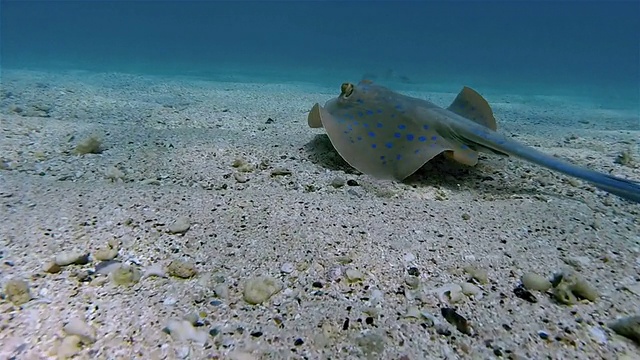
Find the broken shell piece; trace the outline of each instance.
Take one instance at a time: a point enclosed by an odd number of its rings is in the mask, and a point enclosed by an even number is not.
[[[465,282],[461,284],[462,293],[467,296],[473,296],[473,298],[477,300],[481,300],[483,297],[483,293],[481,288],[471,283]]]
[[[451,283],[452,284],[447,284],[440,287],[432,291],[436,293],[439,300],[443,303],[455,303],[463,299],[464,295],[462,291],[463,290],[461,286],[457,284]]]

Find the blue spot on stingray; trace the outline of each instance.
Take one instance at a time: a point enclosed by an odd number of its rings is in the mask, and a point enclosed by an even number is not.
[[[402,108],[403,107],[399,104],[396,104],[395,107],[395,109],[399,109],[398,110]]]
[[[376,113],[377,112],[379,114],[383,112],[383,110],[381,109],[377,109]]]
[[[375,133],[374,132],[370,132],[367,134],[371,137],[375,137]]]
[[[413,141],[414,139],[414,135],[412,134],[407,134],[406,139],[409,141]]]
[[[359,125],[359,122],[358,121],[354,121],[353,124],[353,125],[357,125],[355,126]]]
[[[429,128],[429,125],[425,125],[427,124],[423,125],[423,129],[426,130],[430,129]]]
[[[385,158],[385,157],[383,154],[381,157],[380,155],[380,160],[384,160]]]
[[[417,139],[421,142],[425,142],[426,141],[426,137],[422,136],[421,136]]]
[[[361,135],[360,137],[359,135],[357,138],[358,141],[361,141],[362,139]]]
[[[399,127],[398,128],[402,130],[406,129],[406,125],[402,124],[401,124],[397,126]]]
[[[393,143],[389,142],[388,141],[385,145],[386,147],[390,149],[393,148]]]
[[[383,126],[383,124],[379,122],[378,122],[376,126],[379,128],[382,128]]]
[[[396,160],[401,160],[402,159],[402,155],[401,154],[397,154],[396,156]]]
[[[375,149],[376,147],[377,149],[377,144],[371,144],[371,147]]]
[[[402,135],[398,132],[394,133],[394,135],[395,138],[400,138],[401,136]]]
[[[414,152],[414,154],[418,154],[420,151],[420,149],[416,149]]]
[[[367,123],[363,123],[363,127],[368,128],[369,128],[369,124]]]
[[[436,141],[438,137],[434,135],[434,136],[431,137],[431,140]]]
[[[359,117],[365,116],[364,115],[364,113],[360,111],[357,113]]]
[[[372,115],[373,113],[373,111],[371,110],[366,110],[366,114],[368,115]]]

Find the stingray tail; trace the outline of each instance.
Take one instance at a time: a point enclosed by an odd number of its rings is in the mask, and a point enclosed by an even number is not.
[[[640,182],[624,179],[588,169],[583,167],[577,166],[509,139],[497,133],[487,129],[476,127],[471,133],[465,134],[471,142],[498,153],[502,153],[521,158],[539,165],[588,182],[600,189],[608,192],[630,201],[640,203]]]

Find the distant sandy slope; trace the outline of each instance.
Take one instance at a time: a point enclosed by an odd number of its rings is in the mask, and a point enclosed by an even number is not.
[[[300,85],[214,83],[113,74],[56,74],[3,70],[1,99],[0,178],[0,281],[3,286],[11,279],[27,279],[35,299],[20,308],[0,299],[0,358],[38,359],[56,351],[65,321],[77,316],[97,330],[97,342],[83,346],[79,358],[237,358],[360,358],[367,354],[372,358],[490,358],[499,353],[520,358],[614,358],[622,353],[638,354],[638,346],[612,333],[604,324],[618,317],[638,314],[639,295],[624,289],[640,280],[640,209],[579,182],[518,160],[484,155],[480,165],[472,170],[437,161],[403,184],[378,181],[358,174],[339,158],[322,132],[307,128],[306,113],[313,103],[335,96],[339,90]],[[618,110],[594,109],[561,99],[523,99],[513,94],[490,98],[502,131],[541,149],[598,170],[640,180],[638,160],[627,167],[613,162],[621,151],[630,149],[639,160],[637,114]],[[138,264],[143,271],[179,258],[194,264],[200,274],[191,279],[147,277],[131,287],[118,286],[95,275],[81,283],[76,272],[94,268],[97,262],[66,267],[58,274],[46,274],[41,269],[55,254],[76,249],[93,253],[115,237],[123,243],[117,259]],[[565,268],[574,268],[600,292],[600,300],[565,306],[543,294],[535,293],[538,303],[530,303],[513,295],[520,276],[527,271],[546,276]],[[472,324],[475,336],[461,334],[441,316],[439,298],[430,292],[444,285],[466,281],[465,264],[486,270],[490,283],[481,285],[484,296],[451,305]],[[195,312],[203,316],[201,330],[213,330],[206,346],[173,339],[161,330],[170,318],[182,318]],[[241,296],[247,280],[262,274],[281,280],[284,288],[261,306],[248,305]],[[75,156],[68,150],[93,133],[105,144],[103,153]],[[411,306],[432,314],[445,325],[432,327],[428,320],[403,317]],[[192,227],[183,235],[168,234],[166,230],[178,217],[189,217]],[[456,94],[431,94],[432,101],[447,105]],[[346,270],[357,269],[363,276],[362,282],[348,283]],[[232,164],[239,158],[256,168],[243,174]],[[229,296],[216,299],[215,282],[226,284]],[[412,290],[405,281],[417,272],[421,290]],[[356,180],[350,185],[338,186],[341,180]],[[292,174],[276,175],[273,170],[287,170]],[[384,348],[383,356],[370,353]],[[113,180],[114,167],[121,171]]]

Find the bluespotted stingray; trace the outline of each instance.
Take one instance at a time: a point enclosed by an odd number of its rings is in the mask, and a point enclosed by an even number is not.
[[[359,84],[343,83],[339,97],[327,101],[324,107],[316,103],[308,114],[308,125],[313,128],[324,127],[333,146],[346,162],[361,172],[377,178],[402,181],[439,154],[463,164],[473,166],[477,164],[479,151],[508,156],[514,156],[588,182],[603,190],[634,202],[640,202],[640,183],[612,176],[575,165],[546,154],[499,134],[493,112],[486,100],[474,90],[468,87],[463,88],[449,107],[442,108],[429,101],[403,95],[364,79]]]

